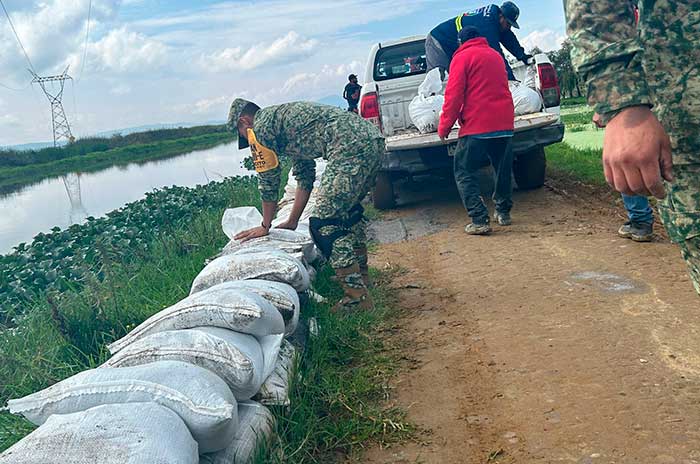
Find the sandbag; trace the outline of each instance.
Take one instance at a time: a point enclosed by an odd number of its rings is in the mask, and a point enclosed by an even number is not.
[[[295,231],[273,228],[267,236],[256,238],[243,242],[231,240],[222,251],[221,255],[234,254],[241,251],[259,248],[272,249],[278,250],[289,254],[302,261],[305,260],[310,263],[315,261],[319,255],[315,248],[313,241],[309,236]]]
[[[200,464],[249,464],[255,458],[259,448],[271,439],[275,422],[273,415],[265,406],[254,402],[239,403],[239,429],[231,445],[225,449],[215,453],[200,456]]]
[[[282,252],[269,250],[260,252],[222,256],[214,260],[206,266],[194,280],[191,291],[192,294],[225,282],[241,280],[259,279],[280,282],[289,284],[298,292],[302,292],[308,289],[310,282],[308,272],[302,262]]]
[[[270,352],[265,356],[260,342],[255,337],[216,327],[198,327],[200,328],[155,333],[137,340],[116,354],[102,366],[110,368],[138,366],[160,361],[181,361],[207,369],[225,381],[238,401],[249,399],[258,392],[264,379],[269,375],[265,362],[266,357],[277,357],[279,350],[279,344],[275,347],[276,342],[282,335],[261,337]]]
[[[222,229],[229,239],[233,239],[238,233],[261,225],[263,218],[259,211],[254,207],[238,207],[240,208],[226,209],[222,218]]]
[[[203,368],[182,362],[164,361],[141,366],[120,368],[101,368],[85,371],[58,383],[44,390],[20,399],[10,400],[8,404],[11,413],[20,414],[38,426],[44,424],[49,417],[55,414],[69,414],[87,410],[101,405],[152,402],[174,411],[185,423],[199,447],[200,452],[213,452],[225,448],[231,443],[238,426],[237,403],[227,384],[213,373]]]
[[[427,97],[419,95],[413,99],[409,105],[409,115],[413,123],[421,134],[436,132],[438,128],[440,114],[444,101],[444,96],[438,95]]]
[[[285,327],[284,321],[278,310],[268,301],[257,294],[237,289],[220,288],[200,292],[190,296],[178,303],[154,315],[142,323],[125,336],[109,345],[110,353],[115,354],[137,340],[151,334],[160,332],[210,326],[223,328],[250,335],[260,336],[284,333]]]
[[[418,96],[428,97],[439,94],[442,90],[443,85],[439,68],[435,68],[428,72],[422,83],[420,85],[418,89]]]
[[[263,375],[263,381],[267,379],[275,370],[284,337],[281,333],[280,335],[274,335],[263,337],[258,339],[262,348],[264,360]]]
[[[259,393],[253,398],[264,405],[277,406],[288,406],[290,403],[289,394],[296,358],[297,350],[290,342],[285,340],[282,345],[276,363],[274,371],[264,382]]]
[[[226,282],[210,288],[209,290],[216,292],[224,289],[234,291],[238,290],[255,293],[269,301],[278,310],[282,316],[285,324],[285,335],[289,335],[295,332],[299,321],[300,305],[299,296],[295,290],[290,286],[284,283],[253,279],[253,280]]]
[[[517,83],[509,83],[510,88],[513,99],[515,116],[529,114],[539,112],[542,108],[542,99],[540,95],[537,91],[530,88],[528,86]]]
[[[198,463],[198,448],[182,419],[171,410],[154,403],[134,403],[130,404],[114,404],[99,406],[76,413],[50,416],[43,425],[0,455],[0,464],[143,464],[147,463],[194,464]],[[263,428],[264,424],[254,418],[246,417],[247,422]],[[242,430],[235,435],[250,440],[249,435]],[[250,417],[251,408],[241,410]]]

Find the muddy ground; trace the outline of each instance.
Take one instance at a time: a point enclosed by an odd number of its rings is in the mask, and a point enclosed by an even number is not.
[[[637,244],[616,236],[623,212],[614,195],[561,179],[550,180],[548,188],[515,194],[514,225],[508,228],[496,227],[491,237],[471,237],[462,232],[467,219],[449,179],[421,181],[400,191],[405,204],[372,225],[380,244],[373,258],[373,266],[404,269],[393,281],[403,313],[399,331],[391,335],[391,343],[403,346],[405,360],[402,372],[394,381],[391,402],[406,408],[410,420],[423,430],[414,441],[386,449],[369,449],[365,463],[700,463],[700,299],[693,291],[677,248],[661,237],[651,244]]]

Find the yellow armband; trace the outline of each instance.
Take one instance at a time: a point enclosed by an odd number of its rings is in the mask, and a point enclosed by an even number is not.
[[[279,163],[278,157],[276,153],[258,142],[253,129],[248,129],[247,131],[249,143],[254,165],[256,172],[261,173],[269,171],[278,167]]]

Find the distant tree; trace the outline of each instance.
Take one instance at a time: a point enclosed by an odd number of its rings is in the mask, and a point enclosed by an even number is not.
[[[582,88],[583,84],[575,71],[571,61],[571,54],[572,44],[568,39],[563,42],[562,46],[559,50],[551,52],[548,55],[557,72],[562,93],[564,97],[580,97],[583,95]]]
[[[543,53],[543,52],[538,46],[534,46],[529,52],[529,54],[534,55],[532,56],[539,54]]]

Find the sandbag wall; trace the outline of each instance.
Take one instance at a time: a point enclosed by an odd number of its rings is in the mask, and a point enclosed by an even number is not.
[[[269,236],[241,243],[232,239],[238,232],[259,225],[263,219],[255,208],[238,208],[224,213],[221,226],[231,240],[220,255],[207,264],[194,281],[188,297],[154,315],[108,347],[112,356],[100,367],[80,373],[32,395],[8,401],[9,409],[39,426],[34,432],[0,455],[0,464],[43,463],[66,463],[139,464],[149,462],[226,464],[250,462],[261,440],[269,440],[273,429],[273,416],[264,405],[289,405],[288,389],[297,349],[287,340],[298,328],[300,307],[299,294],[309,291],[314,269],[311,265],[320,258],[308,231],[308,213],[302,218],[298,231],[272,230]],[[286,221],[291,210],[296,182],[291,176],[275,224]],[[326,165],[320,161],[317,170],[317,183]],[[316,197],[313,193],[307,211],[312,209]]]

